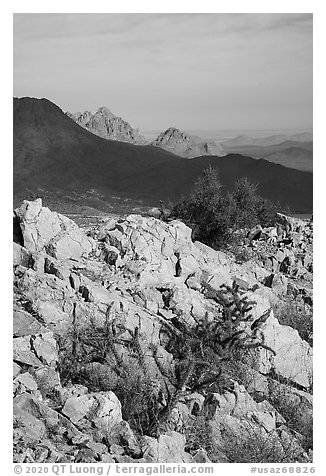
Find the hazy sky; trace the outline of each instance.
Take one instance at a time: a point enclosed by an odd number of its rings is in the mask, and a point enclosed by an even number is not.
[[[66,111],[95,110],[103,104],[141,130],[162,129],[173,126],[188,130],[221,129],[312,129],[312,15],[308,14],[213,14],[14,14],[14,96],[47,97]]]

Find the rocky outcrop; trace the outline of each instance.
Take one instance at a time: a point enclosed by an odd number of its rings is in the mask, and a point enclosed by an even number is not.
[[[38,199],[33,202],[24,201],[23,205],[19,208],[15,210],[15,215],[18,221],[22,234],[24,246],[29,252],[39,252],[44,250],[48,255],[60,260],[77,259],[84,254],[88,254],[94,249],[95,243],[83,233],[73,221],[58,213],[52,212],[47,208],[42,206],[42,200]]]
[[[232,254],[213,250],[191,239],[191,229],[177,220],[166,223],[152,217],[132,215],[119,219],[110,219],[98,227],[80,230],[75,223],[43,206],[39,200],[25,203],[15,211],[13,364],[14,380],[14,426],[15,462],[233,462],[237,448],[262,462],[267,455],[273,455],[268,461],[307,461],[312,420],[312,349],[293,328],[279,323],[271,308],[284,297],[278,288],[266,285],[271,272],[254,260],[240,265]],[[220,362],[219,348],[210,343],[210,362],[189,364],[192,350],[197,345],[202,327],[212,325],[212,337],[220,325],[225,333],[226,309],[244,309],[236,335],[241,336],[233,353],[227,352],[228,359]],[[210,377],[209,386],[195,388],[205,371]],[[259,455],[248,452],[258,440],[262,442]],[[207,341],[202,341],[201,349],[205,358]],[[254,242],[267,243],[267,238],[258,239],[256,233]],[[236,337],[228,334],[221,340]],[[189,334],[193,340],[183,340]]]
[[[145,145],[149,142],[141,135],[137,129],[133,129],[132,126],[121,118],[115,115],[107,108],[102,106],[94,114],[89,111],[74,113],[66,112],[67,116],[69,117],[82,127],[86,129],[92,133],[105,139],[125,142],[137,145]]]
[[[222,157],[222,156],[226,155],[220,145],[213,141],[206,141],[198,137],[190,135],[175,128],[171,127],[162,133],[153,141],[151,145],[162,148],[177,155],[190,159],[196,157],[209,155]]]
[[[262,227],[255,228],[248,233],[248,241],[245,245],[248,249],[254,253],[256,262],[268,272],[263,282],[266,286],[270,288],[279,295],[284,295],[288,294],[295,298],[300,297],[307,305],[312,305],[313,299],[312,287],[313,275],[313,224],[312,220],[302,220],[286,216],[282,214],[278,214],[278,226],[262,229]]]

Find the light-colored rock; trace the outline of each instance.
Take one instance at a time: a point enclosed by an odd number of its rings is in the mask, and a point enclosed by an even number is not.
[[[34,351],[38,358],[45,364],[51,366],[55,366],[58,360],[58,353],[57,344],[52,332],[48,332],[48,333],[40,335],[41,336],[36,336],[32,343]]]
[[[14,384],[19,384],[17,383],[24,385],[25,389],[29,391],[37,390],[38,387],[36,382],[29,372],[25,372],[21,374],[14,380]]]
[[[108,291],[102,286],[98,285],[85,276],[81,275],[80,278],[80,283],[79,292],[81,292],[83,298],[88,302],[94,302],[109,305],[113,302],[112,294]]]
[[[20,399],[28,394],[24,394],[18,396],[14,398],[13,404],[13,408],[14,424],[15,424],[24,429],[24,439],[26,443],[34,443],[42,440],[46,434],[46,427],[44,422],[39,418],[31,413],[27,405],[24,405],[24,400]]]
[[[107,236],[107,232],[110,231],[114,230],[114,229],[116,225],[116,220],[113,218],[111,218],[106,221],[99,227],[97,239],[99,240],[103,240]]]
[[[207,141],[196,136],[190,135],[175,128],[171,127],[159,135],[151,144],[151,145],[162,148],[177,155],[190,159],[196,157],[209,155],[220,156],[226,155],[219,143],[212,141]]]
[[[144,145],[149,142],[139,133],[138,129],[133,129],[130,124],[121,118],[115,115],[105,106],[101,106],[94,114],[89,111],[74,113],[66,112],[67,116],[69,117],[82,127],[94,134],[105,139],[131,143],[137,145]]]
[[[62,260],[71,258],[76,259],[85,254],[89,253],[95,248],[95,244],[93,240],[85,235],[74,222],[66,217],[55,212],[51,212],[47,207],[42,207],[42,201],[40,198],[33,201],[25,201],[21,207],[15,210],[23,236],[25,248],[30,251],[40,251],[44,249],[53,257]]]
[[[267,270],[252,261],[240,265],[230,253],[217,252],[198,242],[192,243],[191,229],[176,220],[166,223],[154,218],[134,215],[104,223],[100,234],[93,228],[88,232],[101,240],[95,252],[86,257],[68,246],[71,226],[37,202],[25,203],[18,218],[26,237],[26,248],[32,259],[27,268],[20,262],[14,269],[15,286],[19,292],[16,306],[24,306],[24,301],[32,304],[32,315],[20,309],[14,309],[14,382],[16,398],[15,411],[27,433],[29,424],[36,427],[31,433],[35,441],[48,436],[53,431],[64,446],[59,428],[64,417],[63,428],[69,428],[71,445],[77,445],[73,453],[65,446],[57,451],[58,459],[64,454],[81,462],[100,460],[120,462],[209,462],[211,456],[199,451],[194,460],[185,450],[185,438],[174,430],[182,432],[194,418],[208,417],[214,448],[214,461],[233,461],[229,448],[246,450],[248,444],[260,442],[282,459],[286,457],[282,449],[283,443],[296,446],[296,460],[300,461],[302,454],[301,442],[309,437],[312,424],[312,401],[309,393],[296,390],[273,379],[288,379],[308,389],[311,381],[311,350],[292,328],[280,325],[272,314],[264,321],[259,318],[282,298],[291,276],[284,278],[280,266],[288,257],[301,280],[303,268],[289,244],[289,249],[278,243],[267,243],[265,234],[255,245],[267,245],[266,259],[275,260],[275,269]],[[157,439],[145,437],[138,441],[138,436],[122,419],[120,402],[112,392],[88,393],[87,387],[72,385],[62,388],[57,368],[58,350],[52,332],[66,337],[76,324],[82,336],[92,326],[99,329],[108,323],[119,340],[115,345],[125,367],[149,380],[153,391],[163,402],[167,379],[163,375],[173,375],[177,361],[165,348],[170,338],[167,327],[177,323],[188,328],[198,324],[201,319],[216,320],[223,315],[221,308],[214,297],[221,285],[235,282],[253,304],[250,320],[241,326],[249,333],[254,330],[258,340],[275,350],[276,354],[265,348],[237,349],[233,360],[222,365],[228,383],[223,393],[221,381],[212,385],[216,392],[205,399],[201,393],[182,396],[172,411],[163,434]],[[110,389],[119,381],[116,358],[109,353],[102,363],[96,354],[93,362],[86,362],[83,371],[87,374],[110,379]],[[110,448],[110,456],[100,440],[104,437]],[[47,458],[35,454],[33,449],[27,459]],[[138,349],[131,343],[137,329]],[[60,415],[49,407],[54,404],[65,416]],[[83,233],[93,251],[96,245]],[[303,285],[297,284],[296,292],[303,294]],[[285,425],[290,425],[297,433],[288,433]],[[143,356],[140,367],[137,355],[140,349]],[[229,383],[229,376],[233,378],[234,388]],[[75,231],[78,236],[82,233],[78,226]],[[23,364],[29,365],[29,374]],[[267,281],[273,272],[273,280]],[[304,261],[304,252],[299,260]]]
[[[185,397],[185,402],[189,409],[191,415],[198,415],[202,409],[205,401],[205,397],[201,394],[196,392]]]
[[[25,435],[27,440],[41,441],[47,433],[48,431],[59,434],[67,431],[68,437],[77,437],[81,438],[83,434],[65,417],[38,400],[34,396],[27,393],[20,394],[13,399],[14,411],[14,418],[20,426],[24,427],[26,432]]]
[[[272,313],[260,329],[261,336],[264,343],[275,351],[275,356],[265,349],[259,349],[258,354],[257,369],[261,372],[267,374],[272,370],[277,374],[299,384],[304,387],[309,388],[312,383],[313,361],[313,354],[312,349],[307,342],[302,340],[296,330],[289,326],[280,325]]]
[[[13,266],[21,265],[27,267],[29,267],[31,261],[31,256],[30,252],[19,244],[15,242],[13,242]]]
[[[212,463],[212,462],[209,458],[207,453],[206,450],[202,449],[197,450],[197,451],[193,456],[193,458],[194,462],[199,463]]]
[[[19,363],[29,365],[35,367],[42,367],[42,362],[40,361],[32,350],[31,345],[31,341],[30,336],[24,336],[22,337],[18,337],[13,340],[13,359]]]
[[[70,276],[71,272],[69,267],[67,264],[61,263],[54,259],[55,258],[45,257],[44,266],[44,272],[49,274],[53,274],[54,275],[60,279],[64,280],[68,280]]]
[[[110,392],[100,392],[88,394],[77,397],[71,397],[67,399],[63,408],[62,411],[73,423],[78,423],[84,418],[90,420],[96,427],[105,432],[110,432],[114,425],[118,423],[122,420],[121,409],[121,404],[113,392],[109,391]]]
[[[13,362],[13,378],[17,377],[21,371],[21,368],[17,363]]]
[[[40,334],[47,332],[46,328],[39,322],[30,314],[23,310],[19,310],[15,309],[13,315],[13,334],[15,337],[19,337]]]
[[[122,446],[126,448],[129,454],[136,458],[141,456],[142,452],[138,441],[134,433],[131,429],[127,421],[123,420],[113,426],[107,438],[107,441],[110,446],[114,444]]]
[[[66,387],[58,389],[59,394],[62,401],[64,404],[69,398],[73,397],[75,398],[84,395],[88,394],[88,388],[83,385],[79,384],[68,384]]]
[[[43,367],[35,369],[34,375],[41,393],[48,394],[59,389],[61,385],[59,372],[55,368],[45,365]]]
[[[141,439],[141,446],[144,458],[150,462],[161,463],[187,463],[194,462],[190,454],[185,452],[184,449],[186,441],[183,435],[172,430],[170,433],[160,435],[158,439],[155,439],[151,437],[145,436]]]

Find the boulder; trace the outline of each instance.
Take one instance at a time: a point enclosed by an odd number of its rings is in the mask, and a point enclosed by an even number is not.
[[[16,396],[13,400],[13,413],[16,424],[25,429],[24,437],[26,441],[40,441],[50,432],[53,434],[62,434],[67,431],[67,436],[71,438],[76,437],[82,438],[83,435],[68,419],[45,404],[41,402],[34,396],[27,393]]]
[[[116,226],[116,220],[113,218],[109,218],[109,219],[102,224],[101,224],[99,228],[98,233],[97,239],[100,240],[104,240],[106,237],[108,232],[114,230]]]
[[[66,263],[61,263],[53,258],[49,257],[45,257],[44,262],[44,272],[49,274],[53,274],[54,275],[60,279],[64,280],[68,280],[70,276],[71,272],[69,267]]]
[[[106,433],[111,431],[115,424],[119,423],[122,419],[120,402],[112,391],[100,392],[88,394],[76,397],[71,397],[67,399],[63,408],[62,411],[73,423],[78,424],[84,418],[92,422],[95,427]]]
[[[54,367],[56,366],[58,359],[58,353],[57,344],[52,332],[49,332],[44,334],[37,336],[32,340],[32,344],[34,352],[41,362],[47,365]]]
[[[37,383],[29,372],[24,372],[19,375],[14,381],[14,387],[18,385],[19,384],[24,386],[26,392],[27,391],[32,391],[37,390],[38,386]]]
[[[113,445],[119,445],[125,448],[125,452],[130,455],[136,458],[140,457],[142,453],[140,445],[134,433],[131,429],[129,425],[126,421],[123,420],[113,426],[107,438],[107,442],[110,446]]]
[[[24,364],[35,367],[40,367],[44,364],[40,361],[32,349],[30,336],[25,336],[21,337],[18,337],[13,340],[13,360],[19,363]]]
[[[160,435],[158,439],[146,436],[142,437],[141,442],[141,446],[144,458],[148,460],[148,462],[163,463],[189,463],[193,462],[191,455],[184,450],[186,441],[185,436],[174,431],[168,432],[170,433]]]
[[[95,242],[84,234],[74,222],[66,217],[56,212],[52,212],[46,207],[42,207],[42,200],[39,198],[34,201],[25,201],[21,207],[15,210],[16,218],[17,216],[23,237],[24,245],[27,250],[37,252],[45,249],[52,257],[62,260],[71,258],[76,259],[88,254],[95,248]]]
[[[263,373],[267,374],[272,371],[281,376],[309,389],[312,384],[313,362],[313,352],[308,343],[300,338],[298,331],[289,326],[280,325],[272,312],[269,317],[260,329],[261,337],[263,342],[274,350],[276,354],[275,356],[265,349],[259,349],[256,369]]]
[[[40,334],[47,332],[46,328],[30,314],[27,311],[15,309],[13,313],[13,333],[14,337],[19,337]]]

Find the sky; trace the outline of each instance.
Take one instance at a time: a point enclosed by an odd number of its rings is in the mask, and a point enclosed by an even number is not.
[[[285,129],[312,130],[312,104],[312,14],[302,13],[252,14],[192,13],[128,14],[90,14],[14,13],[14,96],[46,97],[66,111],[74,112],[89,110],[95,112],[102,104],[141,130],[162,130],[172,126],[185,130],[216,130],[239,129],[280,130]]]

